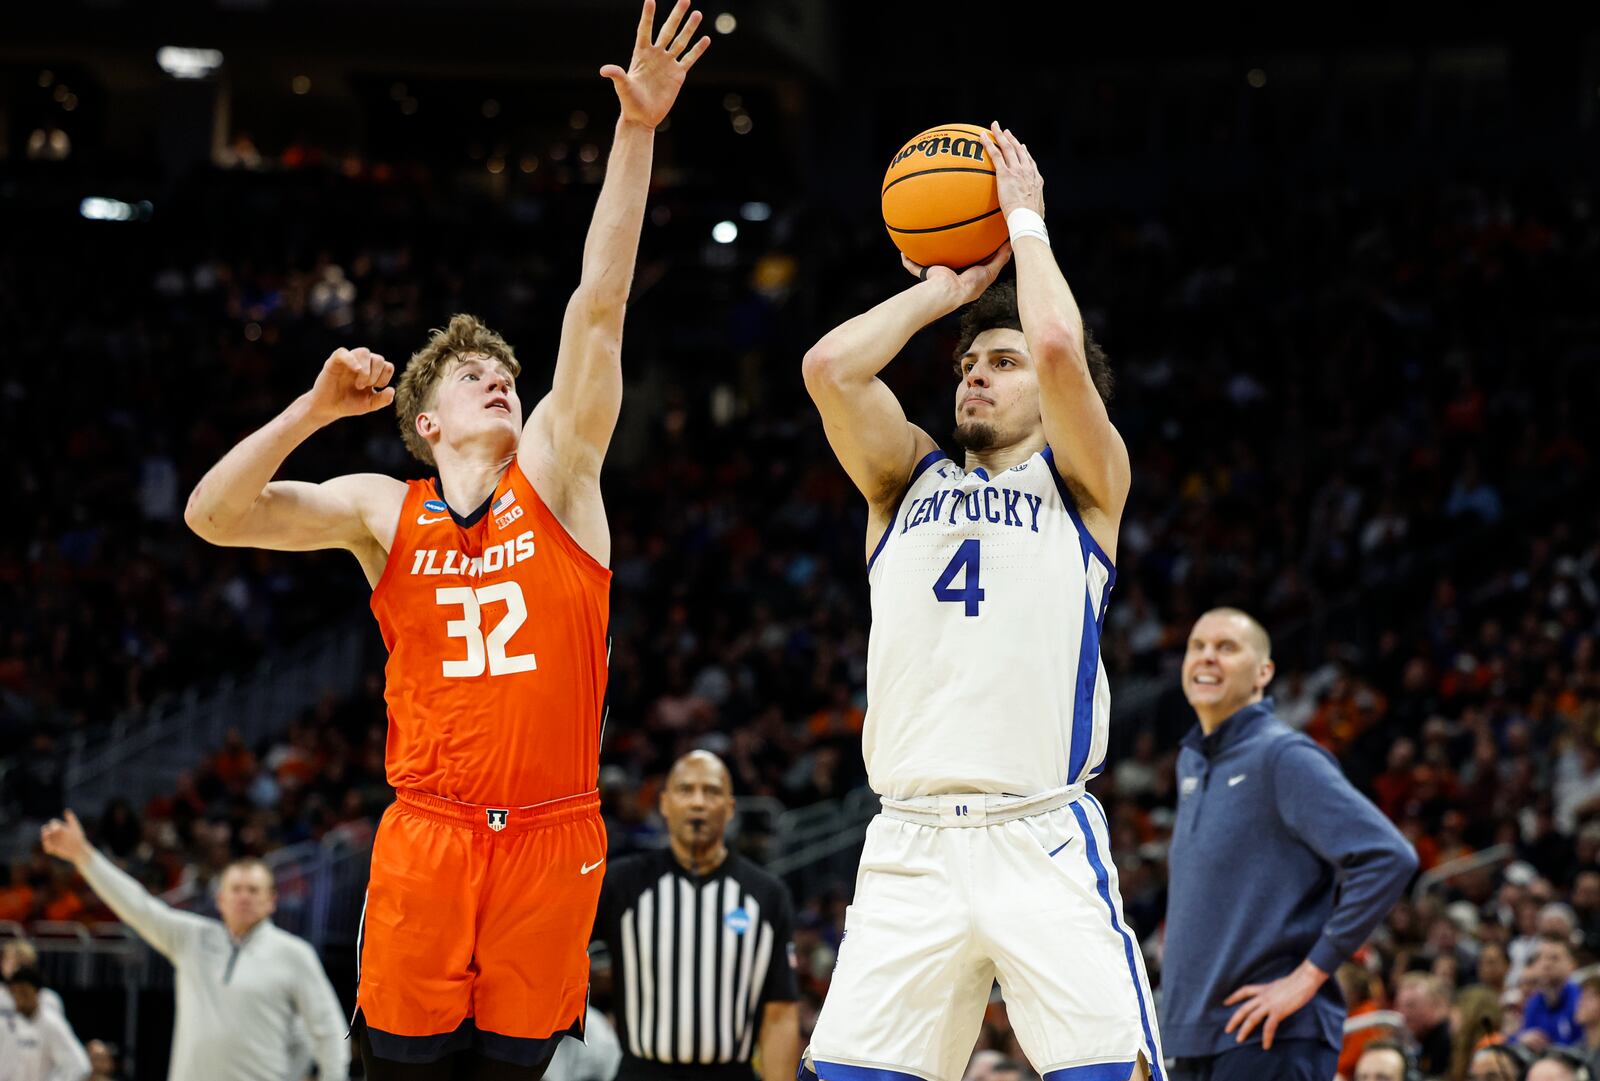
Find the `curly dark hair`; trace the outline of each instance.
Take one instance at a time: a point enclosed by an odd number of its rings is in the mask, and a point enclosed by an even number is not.
[[[959,372],[960,360],[968,351],[978,335],[987,330],[996,329],[1022,330],[1015,284],[1008,281],[995,284],[962,311],[959,330],[961,336],[953,356]],[[1106,355],[1087,327],[1084,331],[1086,357],[1092,380],[1103,401],[1109,401],[1114,393],[1115,378]]]

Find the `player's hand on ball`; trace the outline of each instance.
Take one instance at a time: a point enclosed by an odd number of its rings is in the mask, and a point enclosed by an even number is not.
[[[677,0],[653,42],[651,38],[656,8],[654,0],[645,0],[630,65],[627,71],[614,64],[603,65],[599,73],[613,82],[621,104],[623,120],[653,129],[666,117],[675,101],[688,72],[709,47],[711,38],[704,36],[694,43],[694,33],[702,19],[701,11],[690,11],[690,0]]]
[[[389,385],[395,367],[380,355],[361,347],[354,349],[338,348],[326,361],[310,393],[312,410],[324,421],[365,414],[389,405],[394,400],[395,389]]]
[[[64,819],[52,819],[41,828],[41,844],[47,854],[77,865],[88,855],[89,847],[82,825],[71,809],[64,811]]]
[[[1003,217],[1008,215],[1014,210],[1020,208],[1031,209],[1042,218],[1045,212],[1042,175],[1026,146],[1007,129],[1002,129],[996,121],[982,136],[995,168],[998,199]]]
[[[975,264],[959,272],[944,266],[922,267],[905,256],[901,257],[902,265],[913,275],[924,281],[935,281],[953,286],[957,296],[957,306],[968,304],[975,300],[987,290],[1011,257],[1012,249],[1008,240],[986,261]]]

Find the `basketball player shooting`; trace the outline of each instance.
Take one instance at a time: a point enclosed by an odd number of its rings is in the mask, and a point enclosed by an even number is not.
[[[1104,811],[1083,785],[1104,767],[1110,695],[1099,651],[1118,529],[1130,482],[1130,457],[1103,404],[1110,375],[1052,253],[1043,219],[1043,178],[1024,144],[996,124],[984,135],[1011,241],[987,261],[962,271],[906,263],[921,281],[830,332],[804,357],[804,377],[839,461],[870,504],[865,549],[872,604],[864,751],[869,780],[884,809],[869,828],[837,967],[802,1070],[827,1081],[957,1081],[969,1059],[993,979],[999,980],[1022,1049],[1046,1081],[1097,1081],[1163,1074],[1155,1014],[1135,940],[1124,924]],[[959,465],[911,422],[879,374],[919,329],[965,305],[954,406]],[[994,280],[1012,257],[1016,264],[1016,291]]]
[[[373,589],[371,604],[386,646],[387,775],[397,794],[376,836],[360,946],[358,986],[359,1038],[368,1078],[538,1078],[564,1033],[581,1034],[588,980],[587,946],[600,889],[606,842],[595,789],[606,666],[610,540],[598,477],[621,408],[621,334],[650,178],[654,134],[710,40],[693,40],[702,15],[679,0],[653,38],[655,4],[644,1],[630,67],[604,66],[622,106],[605,176],[585,245],[580,282],[564,313],[552,385],[525,422],[515,383],[520,367],[508,343],[471,317],[459,314],[412,357],[395,389],[392,362],[363,348],[336,350],[309,391],[214,465],[191,494],[185,521],[211,543],[291,551],[342,548],[354,554]],[[395,401],[404,443],[437,477],[407,482],[376,474],[350,474],[317,484],[272,479],[292,450],[326,424],[386,407]]]

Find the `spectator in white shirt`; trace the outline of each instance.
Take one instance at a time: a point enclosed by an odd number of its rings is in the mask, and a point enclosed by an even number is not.
[[[34,945],[25,939],[19,938],[7,941],[0,948],[0,981],[9,981],[12,975],[24,968],[39,968],[38,955]],[[62,1000],[57,992],[48,988],[41,988],[39,994],[40,1008],[65,1018]],[[0,1011],[14,1006],[8,989],[0,982]]]
[[[6,981],[13,1006],[0,1011],[0,1081],[85,1081],[91,1069],[88,1055],[61,1015],[41,1008],[42,979],[37,968],[25,966],[12,973]]]

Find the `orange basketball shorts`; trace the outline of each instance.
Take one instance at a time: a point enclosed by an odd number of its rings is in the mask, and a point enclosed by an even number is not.
[[[498,1057],[540,1059],[562,1033],[581,1034],[589,975],[587,949],[601,889],[606,837],[596,792],[526,808],[479,807],[416,792],[398,791],[376,834],[359,947],[357,1005],[378,1056],[405,1061],[431,1061],[467,1046],[493,1045]]]

